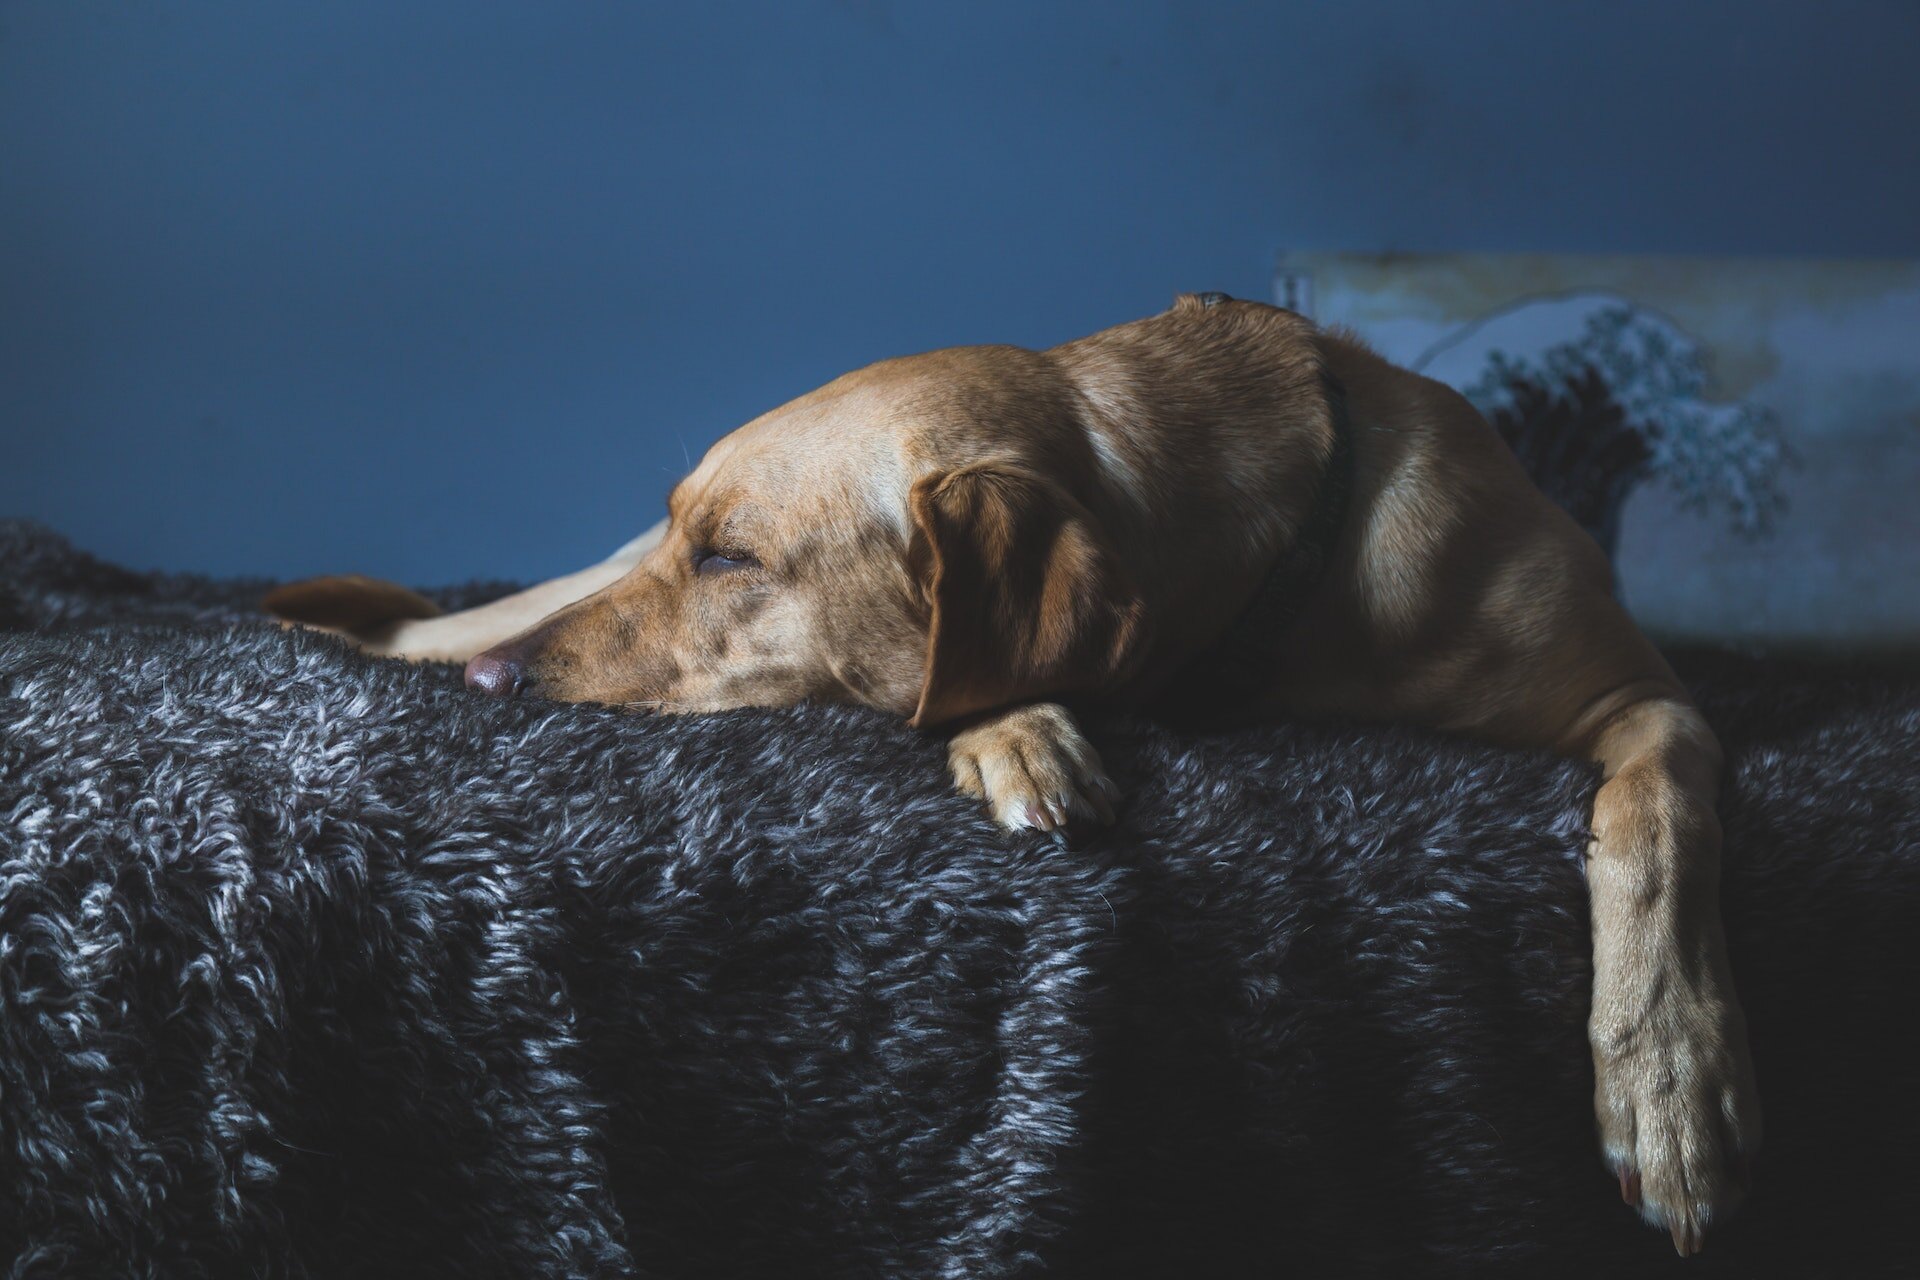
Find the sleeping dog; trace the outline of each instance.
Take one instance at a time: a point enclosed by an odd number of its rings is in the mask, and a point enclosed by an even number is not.
[[[372,652],[463,662],[471,688],[669,712],[835,700],[876,707],[948,737],[954,781],[1008,827],[1111,821],[1118,796],[1068,705],[1136,708],[1181,719],[1319,715],[1405,721],[1589,760],[1601,767],[1588,860],[1595,976],[1590,1029],[1599,1138],[1624,1197],[1689,1255],[1742,1194],[1762,1130],[1759,1103],[1718,912],[1720,747],[1670,669],[1612,596],[1610,568],[1596,546],[1531,484],[1493,429],[1460,396],[1286,310],[1199,294],[1158,315],[1041,352],[985,345],[886,361],[845,376],[732,432],[671,493],[668,520],[603,563],[476,610],[441,616],[411,592],[361,578],[322,579],[281,589],[267,603],[282,618],[346,631]]]

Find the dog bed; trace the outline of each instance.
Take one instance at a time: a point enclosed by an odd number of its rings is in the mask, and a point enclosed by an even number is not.
[[[1289,724],[1201,737],[1124,719],[1089,726],[1127,799],[1119,826],[1074,841],[1001,833],[949,785],[941,744],[880,715],[828,707],[663,719],[466,693],[455,669],[377,661],[249,615],[263,584],[135,574],[90,559],[44,528],[13,522],[0,530],[0,1258],[14,1276],[933,1276],[1914,1275],[1920,1132],[1914,924],[1920,913],[1920,686],[1910,674],[1697,655],[1681,664],[1729,751],[1724,903],[1769,1123],[1752,1200],[1688,1263],[1622,1205],[1593,1141],[1585,1018],[1590,968],[1581,854],[1595,778],[1581,765],[1391,728]]]

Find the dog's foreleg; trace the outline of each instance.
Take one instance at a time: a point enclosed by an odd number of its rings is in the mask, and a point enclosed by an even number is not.
[[[1073,819],[1112,823],[1119,791],[1107,776],[1099,756],[1067,708],[1054,703],[1032,703],[983,716],[952,735],[949,746],[950,767],[959,790],[984,802],[996,821],[1005,827],[1060,830]]]
[[[1596,1077],[1596,1113],[1604,1154],[1620,1180],[1622,1196],[1650,1222],[1667,1227],[1680,1254],[1698,1252],[1707,1226],[1741,1199],[1761,1135],[1760,1111],[1743,1015],[1733,985],[1719,908],[1720,827],[1715,810],[1722,760],[1720,747],[1699,712],[1675,692],[1662,690],[1615,711],[1589,739],[1583,753],[1603,766],[1605,782],[1597,794],[1587,869],[1592,915],[1594,986],[1589,1030]]]

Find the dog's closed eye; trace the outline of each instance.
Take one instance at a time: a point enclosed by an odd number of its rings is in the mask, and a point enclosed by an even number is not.
[[[695,560],[695,572],[703,577],[759,567],[760,562],[752,553],[739,549],[731,549],[726,551],[706,550],[697,553]]]

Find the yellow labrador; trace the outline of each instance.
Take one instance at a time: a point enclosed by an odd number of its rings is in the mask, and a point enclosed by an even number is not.
[[[373,651],[464,662],[473,688],[676,712],[818,700],[864,703],[948,734],[955,782],[1010,827],[1058,828],[1073,818],[1110,821],[1116,793],[1066,702],[1193,714],[1334,715],[1410,722],[1591,760],[1603,768],[1588,861],[1595,973],[1590,1030],[1600,1142],[1626,1199],[1688,1255],[1740,1196],[1761,1135],[1760,1108],[1718,911],[1720,747],[1673,673],[1612,597],[1609,567],[1595,545],[1535,488],[1489,425],[1460,396],[1286,310],[1204,294],[1181,297],[1169,311],[1042,352],[994,345],[886,361],[838,379],[722,438],[671,495],[669,520],[604,563],[478,610],[438,618],[412,593],[354,578],[286,587],[269,604],[282,617],[347,630]]]

